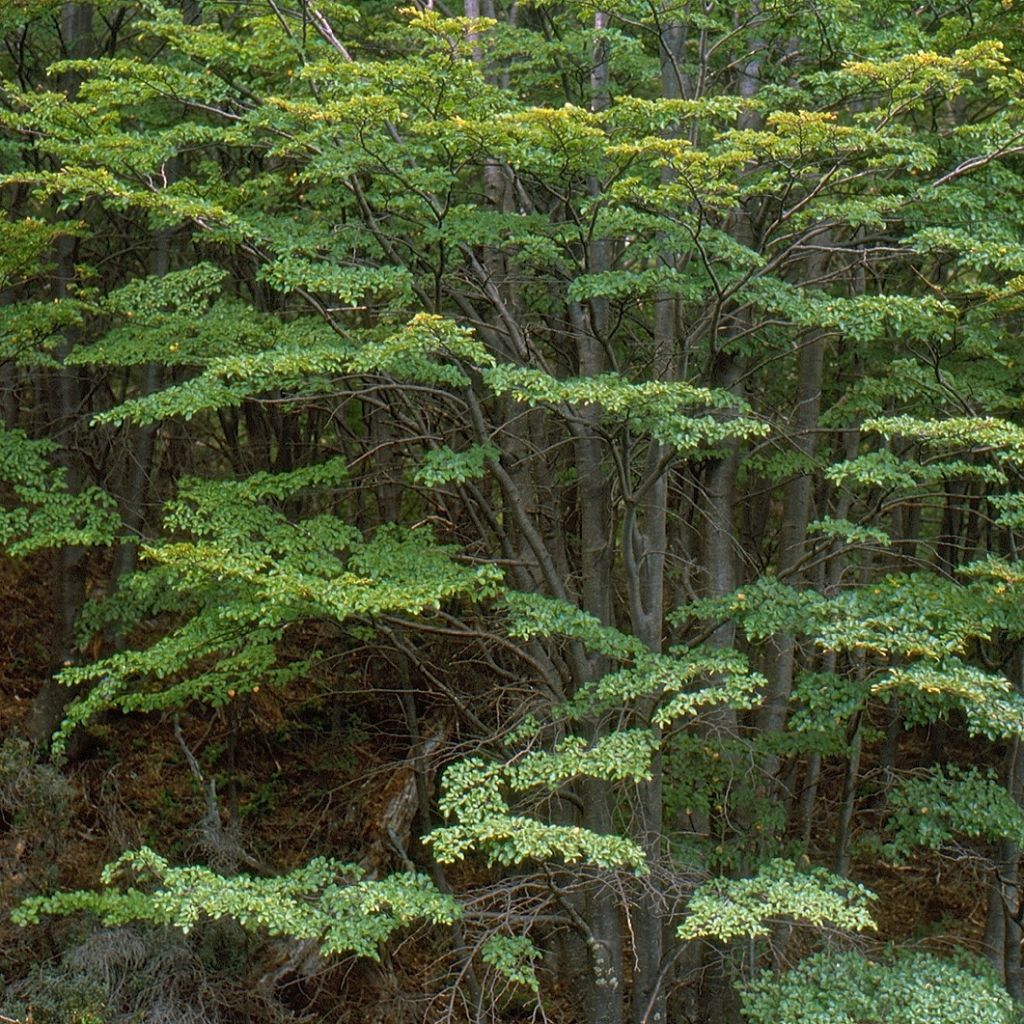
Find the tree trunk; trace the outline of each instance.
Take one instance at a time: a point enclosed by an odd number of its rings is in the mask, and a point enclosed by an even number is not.
[[[60,724],[70,693],[53,676],[78,658],[74,632],[78,615],[85,600],[86,570],[84,549],[77,546],[64,546],[54,553],[55,605],[55,624],[51,647],[51,672],[34,699],[27,724],[28,735],[35,743],[47,743]],[[56,458],[63,471],[69,492],[76,493],[84,486],[85,469],[79,448],[78,430],[82,424],[81,406],[83,391],[79,368],[65,366],[53,372],[50,378],[50,405],[56,419],[54,435],[60,445]],[[61,8],[61,30],[67,57],[77,59],[88,56],[92,46],[92,4],[69,2]],[[57,239],[53,297],[55,301],[65,300],[76,277],[76,239],[65,234]],[[78,331],[69,327],[56,354],[62,361],[78,342]],[[78,72],[66,72],[61,87],[70,98],[77,93],[80,80]]]

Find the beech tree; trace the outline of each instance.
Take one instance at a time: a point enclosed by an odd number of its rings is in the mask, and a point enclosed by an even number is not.
[[[129,731],[136,712],[197,717],[254,690],[314,679],[330,690],[332,665],[374,650],[387,659],[407,730],[417,844],[390,827],[390,850],[357,863],[328,850],[295,871],[175,864],[165,850],[126,851],[94,890],[34,896],[15,911],[22,922],[88,909],[109,925],[140,919],[182,929],[222,916],[323,953],[376,957],[394,933],[425,922],[438,954],[436,1019],[513,1019],[503,986],[516,986],[542,1017],[559,982],[586,1024],[688,1020],[1014,1020],[1022,993],[1020,903],[1022,668],[1020,317],[1024,280],[1021,29],[1012,4],[973,0],[958,7],[822,0],[421,3],[64,2],[36,0],[3,11],[1,326],[5,346],[0,536],[13,556],[51,549],[60,626],[30,727],[64,757],[99,719]],[[913,858],[918,850],[972,850],[991,882],[983,964],[895,950],[871,956],[872,902],[859,863]],[[902,736],[927,730],[931,749],[908,769]],[[842,777],[838,801],[819,800],[825,768]]]

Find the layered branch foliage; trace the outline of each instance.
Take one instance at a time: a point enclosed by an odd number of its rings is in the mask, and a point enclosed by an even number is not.
[[[371,876],[331,852],[257,876],[225,874],[144,847],[111,863],[96,890],[35,896],[17,912],[23,923],[85,910],[111,926],[138,919],[183,929],[225,916],[254,932],[312,942],[324,953],[379,957],[391,937],[422,924],[473,1002],[488,971],[544,1000],[542,956],[565,930],[607,1005],[580,999],[591,1024],[662,1019],[669,994],[690,986],[666,937],[694,944],[705,970],[740,980],[749,1021],[958,1021],[1009,1022],[1011,1006],[977,964],[896,951],[872,959],[827,948],[827,936],[874,927],[853,849],[906,859],[967,845],[994,865],[1024,841],[1017,753],[1024,730],[1022,319],[1024,286],[1024,40],[1009,3],[969,0],[957,14],[864,0],[696,4],[640,0],[441,4],[67,3],[33,0],[0,9],[0,74],[0,344],[3,354],[0,543],[12,557],[55,551],[66,618],[79,623],[52,665],[69,699],[52,724],[59,757],[90,727],[129,730],[140,712],[202,717],[259,688],[311,687],[338,703],[337,664],[375,666],[400,699],[419,840],[390,834],[394,872]],[[876,829],[853,844],[863,760],[890,758],[907,730],[968,737],[979,763],[884,773]],[[518,894],[527,909],[490,934],[474,915],[490,884]],[[827,758],[848,773],[836,825],[815,802]],[[800,928],[802,961],[778,976],[758,969],[792,961],[773,945]],[[428,758],[421,719],[455,721]]]

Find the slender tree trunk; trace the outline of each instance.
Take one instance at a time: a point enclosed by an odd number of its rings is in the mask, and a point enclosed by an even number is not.
[[[668,497],[667,465],[672,453],[667,446],[650,442],[641,481],[646,490],[627,511],[622,538],[633,631],[652,652],[661,652],[663,640]],[[636,966],[630,1000],[632,1024],[660,1024],[667,1019],[665,955],[666,923],[660,900],[652,890],[643,889],[633,913],[632,928]],[[653,868],[663,859],[663,769],[660,748],[652,759],[651,780],[638,784],[636,805],[641,844]],[[671,294],[661,294],[655,299],[652,379],[674,380],[677,357],[677,302]],[[661,30],[660,41],[663,97],[681,98],[688,86],[682,71],[685,27],[672,20]],[[653,694],[640,710],[646,720],[653,713],[658,697]],[[660,259],[667,268],[675,269],[677,255],[667,250]],[[662,183],[668,185],[676,176],[670,168],[662,169]]]
[[[76,621],[85,599],[86,570],[84,549],[77,546],[64,546],[54,554],[55,602],[55,626],[51,648],[52,670],[34,699],[27,724],[28,735],[37,743],[47,742],[63,719],[69,692],[52,677],[60,668],[73,662],[77,656],[74,634]],[[52,373],[50,380],[50,406],[56,418],[56,437],[60,445],[56,460],[64,471],[66,484],[73,494],[84,486],[85,469],[79,448],[77,429],[81,423],[82,383],[79,368],[64,366]],[[92,48],[92,4],[69,2],[61,8],[61,30],[67,57],[78,59],[87,56]],[[66,299],[76,275],[75,261],[76,239],[65,234],[56,241],[56,270],[53,289],[54,301]],[[58,359],[63,360],[78,342],[78,331],[69,327],[57,352]],[[67,72],[61,84],[69,98],[77,93],[80,78],[76,72]]]
[[[583,424],[575,439],[580,525],[580,560],[582,608],[604,623],[612,624],[612,544],[610,514],[610,485],[603,461],[602,441],[598,433],[600,409],[582,409]],[[588,894],[586,920],[591,933],[589,940],[594,985],[586,995],[587,1024],[621,1024],[624,1016],[623,942],[619,907],[612,893],[600,884],[592,886]],[[578,371],[581,377],[598,376],[606,367],[604,344],[608,323],[608,305],[605,299],[593,299],[586,309],[576,303],[571,310],[577,349]],[[612,787],[604,780],[592,779],[582,785],[585,827],[601,834],[614,830]],[[607,15],[599,10],[594,16],[595,35],[592,58],[591,92],[593,110],[603,109],[608,103],[608,45],[603,33],[607,26]],[[586,250],[587,272],[598,273],[608,269],[608,245],[604,239],[591,239]],[[587,659],[587,680],[599,678],[609,669],[605,657],[592,656]],[[602,723],[592,721],[587,727],[591,739],[596,739],[604,732]],[[598,182],[591,182],[591,189],[599,188]]]
[[[793,421],[793,446],[810,463],[815,456],[821,399],[824,346],[824,335],[816,330],[800,345],[797,363],[797,400]],[[781,542],[778,560],[778,576],[786,583],[798,587],[805,578],[800,566],[807,553],[806,540],[813,499],[814,476],[809,464],[786,484],[784,492]],[[793,681],[796,647],[796,636],[788,632],[775,635],[771,641],[771,653],[767,673],[769,684],[758,718],[758,729],[764,735],[776,735],[784,729]],[[766,774],[772,778],[778,771],[778,757],[772,756],[766,765]]]
[[[850,847],[852,835],[852,827],[862,748],[862,732],[860,726],[860,716],[858,713],[853,724],[853,730],[844,779],[837,833],[834,863],[834,872],[842,877],[848,876],[850,864]]]
[[[157,423],[138,425],[130,450],[122,503],[122,519],[124,526],[124,539],[117,547],[111,574],[114,586],[121,577],[135,570],[138,554],[138,540],[144,524],[154,457]],[[151,274],[155,277],[163,277],[170,271],[173,230],[165,229],[156,233],[151,264]],[[161,388],[163,377],[160,363],[149,363],[144,366],[141,395],[151,395]],[[176,159],[168,177],[177,178]]]
[[[1022,941],[1024,937],[1021,922],[1024,899],[1020,866],[1022,850],[1019,844],[1005,838],[1000,844],[989,896],[985,936],[983,942],[987,957],[1002,978],[1009,994],[1019,1002],[1024,1001],[1024,965],[1022,961]],[[1024,752],[1020,738],[1016,736],[1011,743],[1006,756],[1005,781],[1008,792],[1019,805],[1024,805]],[[1013,655],[1011,677],[1019,693],[1024,688],[1024,648],[1019,644]]]

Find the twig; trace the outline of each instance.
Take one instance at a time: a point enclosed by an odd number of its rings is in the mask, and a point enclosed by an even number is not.
[[[220,817],[215,778],[207,781],[194,754],[186,743],[181,729],[179,716],[175,714],[173,718],[173,729],[175,737],[183,751],[192,774],[199,784],[203,792],[206,805],[206,817],[213,826],[214,821],[219,829],[220,823]]]
[[[1012,145],[1012,143],[1024,136],[1024,132],[1017,134],[1008,142],[989,154],[973,157],[965,161],[949,172],[938,179],[932,182],[932,187],[937,187],[954,180],[970,172],[986,165],[1004,156],[1014,155],[1024,152],[1024,145]]]
[[[215,778],[206,779],[196,758],[186,742],[180,724],[180,718],[176,713],[173,717],[173,733],[183,751],[191,772],[203,791],[207,811],[198,827],[210,852],[217,856],[233,860],[232,869],[236,869],[239,861],[261,875],[271,875],[275,873],[267,865],[247,852],[233,832],[225,829],[221,818]]]

